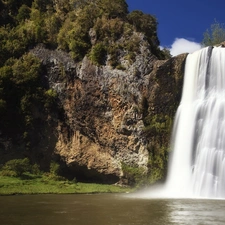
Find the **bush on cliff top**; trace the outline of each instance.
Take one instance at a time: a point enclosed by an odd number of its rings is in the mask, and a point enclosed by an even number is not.
[[[128,12],[128,6],[125,0],[120,0],[113,1],[105,0],[89,0],[83,1],[79,0],[61,1],[55,1],[51,0],[45,1],[40,0],[6,1],[0,0],[0,29],[0,37],[1,43],[0,54],[2,65],[9,57],[19,57],[38,43],[44,43],[51,48],[60,48],[70,52],[74,59],[81,60],[85,55],[91,51],[92,46],[100,42],[104,43],[106,50],[109,45],[114,45],[117,40],[122,36],[126,35],[127,29],[130,25],[130,30],[144,33],[151,46],[151,50],[160,55],[159,42],[157,35],[157,22],[156,18],[152,16],[139,11]],[[92,27],[96,30],[96,43],[91,43],[89,32]]]
[[[207,29],[204,33],[203,35],[204,37],[202,41],[202,45],[206,47],[207,46],[212,46],[217,45],[225,41],[225,31],[224,24],[221,24],[215,20],[215,22],[211,25],[210,29]]]

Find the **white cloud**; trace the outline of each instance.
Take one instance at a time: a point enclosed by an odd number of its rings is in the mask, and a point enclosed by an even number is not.
[[[200,49],[201,49],[201,45],[202,44],[191,41],[188,40],[183,38],[176,38],[172,45],[171,44],[170,53],[173,57],[174,56],[184,53],[191,53]]]

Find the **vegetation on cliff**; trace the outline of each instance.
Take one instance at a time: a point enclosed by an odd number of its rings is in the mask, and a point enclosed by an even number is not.
[[[204,33],[203,35],[204,37],[202,41],[202,45],[206,47],[207,46],[214,46],[219,44],[223,42],[224,42],[225,38],[225,31],[224,24],[221,24],[215,20],[216,21],[212,24],[211,25],[210,29],[207,29]]]
[[[37,59],[30,51],[40,44],[51,50],[58,50],[67,52],[77,63],[86,56],[97,66],[108,65],[119,70],[127,69],[120,62],[121,55],[132,64],[140,51],[140,44],[142,39],[146,40],[150,52],[160,59],[165,59],[169,55],[159,49],[159,41],[157,35],[157,18],[139,11],[128,12],[128,6],[124,0],[38,0],[0,0],[0,117],[0,140],[4,140],[4,143],[0,143],[0,152],[5,156],[0,159],[1,164],[12,158],[17,158],[29,157],[34,164],[48,157],[48,164],[44,161],[41,166],[43,170],[50,171],[51,167],[49,160],[52,156],[52,152],[43,145],[42,155],[35,153],[36,148],[43,136],[47,136],[53,126],[59,118],[64,118],[63,110],[58,103],[58,97],[56,91],[50,88],[47,78],[47,72],[41,60]],[[151,106],[147,105],[143,114],[145,128],[143,132],[151,137],[155,135],[164,138],[168,133],[168,127],[171,123],[170,118],[163,115],[149,115]],[[157,147],[158,137],[154,148],[149,145],[149,167],[160,168],[153,180],[161,179],[167,158],[165,147],[160,142]],[[125,175],[132,183],[139,182],[143,174],[143,169],[123,163],[122,168]],[[51,140],[55,138],[54,134],[45,142],[53,152],[54,145]],[[7,151],[12,143],[16,149],[13,154]],[[139,71],[137,71],[135,80],[139,78]]]
[[[37,103],[42,110],[47,110],[54,102],[55,94],[49,90],[43,78],[43,73],[40,62],[27,52],[32,48],[39,43],[43,43],[50,48],[54,49],[58,48],[70,52],[75,60],[80,60],[87,54],[93,62],[99,65],[104,64],[106,56],[110,56],[111,65],[118,68],[122,68],[119,64],[117,56],[119,51],[124,50],[131,61],[137,53],[139,43],[139,39],[130,40],[130,36],[133,30],[144,33],[154,53],[163,57],[162,52],[158,49],[159,41],[157,37],[157,22],[155,17],[143,13],[139,11],[134,11],[128,14],[127,3],[123,0],[110,1],[108,0],[82,1],[78,0],[62,1],[50,0],[46,1],[42,0],[4,1],[1,0],[0,19],[0,110],[1,119],[0,124],[4,132],[13,125],[15,134],[21,131],[24,138],[28,138],[30,129],[35,121],[31,110]],[[115,42],[121,38],[120,44]]]
[[[8,1],[1,1],[1,9],[0,14],[1,20],[0,35],[1,43],[0,54],[2,67],[9,58],[19,58],[27,51],[39,43],[44,43],[50,48],[54,49],[58,48],[70,52],[74,59],[79,60],[83,58],[85,54],[98,55],[97,57],[90,57],[99,64],[103,63],[104,56],[103,51],[98,51],[101,45],[105,46],[105,53],[111,54],[112,60],[116,60],[116,52],[121,49],[126,49],[128,53],[135,54],[134,50],[136,45],[138,45],[138,40],[126,40],[134,30],[138,32],[144,33],[149,42],[153,52],[164,57],[159,48],[159,41],[157,35],[157,21],[155,17],[138,11],[128,12],[128,6],[124,0],[108,1],[110,0],[90,0],[84,1],[76,0],[64,1],[50,0],[46,1],[40,0]],[[120,45],[115,46],[115,41],[122,38],[125,39]]]

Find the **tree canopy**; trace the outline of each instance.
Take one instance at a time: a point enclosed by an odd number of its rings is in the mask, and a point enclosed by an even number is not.
[[[13,131],[29,143],[29,133],[33,128],[35,122],[31,109],[38,105],[39,109],[43,111],[49,110],[54,103],[54,100],[57,96],[55,92],[43,84],[42,71],[41,63],[33,55],[29,54],[30,49],[34,48],[37,44],[41,43],[50,49],[60,49],[69,52],[76,61],[82,60],[84,56],[88,56],[92,62],[98,65],[103,65],[107,55],[110,55],[111,66],[123,69],[118,63],[118,53],[122,50],[128,55],[130,60],[134,60],[139,48],[140,42],[137,34],[135,38],[130,38],[133,33],[143,33],[150,46],[150,50],[156,54],[162,53],[159,49],[159,41],[157,35],[157,19],[153,16],[144,13],[139,11],[128,12],[128,6],[125,0],[19,0],[0,0],[0,118],[0,129],[12,136],[10,127],[14,127]]]
[[[128,12],[128,6],[125,0],[117,0],[113,1],[107,0],[55,0],[24,0],[20,1],[12,0],[0,0],[0,36],[1,44],[0,48],[1,66],[9,58],[22,56],[27,50],[39,43],[43,43],[50,48],[56,49],[57,48],[70,52],[72,56],[75,60],[81,60],[85,55],[90,53],[95,44],[99,44],[100,42],[105,45],[110,44],[114,44],[120,37],[125,35],[134,30],[138,32],[144,33],[151,46],[151,50],[156,54],[160,52],[158,50],[159,42],[157,35],[157,20],[154,16],[138,11]],[[97,39],[95,43],[91,43],[89,32],[93,27],[96,31],[97,35]],[[107,47],[105,52],[109,53],[110,51]],[[123,47],[126,48],[126,42]]]
[[[211,25],[210,29],[207,29],[203,35],[204,37],[202,41],[202,45],[205,46],[213,46],[219,44],[224,41],[225,41],[225,31],[224,24],[222,24],[218,22],[215,20],[215,22]]]

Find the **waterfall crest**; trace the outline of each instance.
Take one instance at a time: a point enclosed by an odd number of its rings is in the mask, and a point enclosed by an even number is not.
[[[172,154],[170,160],[168,172],[168,176],[165,188],[165,192],[172,197],[192,197],[215,198],[225,198],[225,49],[218,47],[207,47],[191,54],[189,54],[186,60],[184,82],[181,102],[177,111],[172,138]]]

